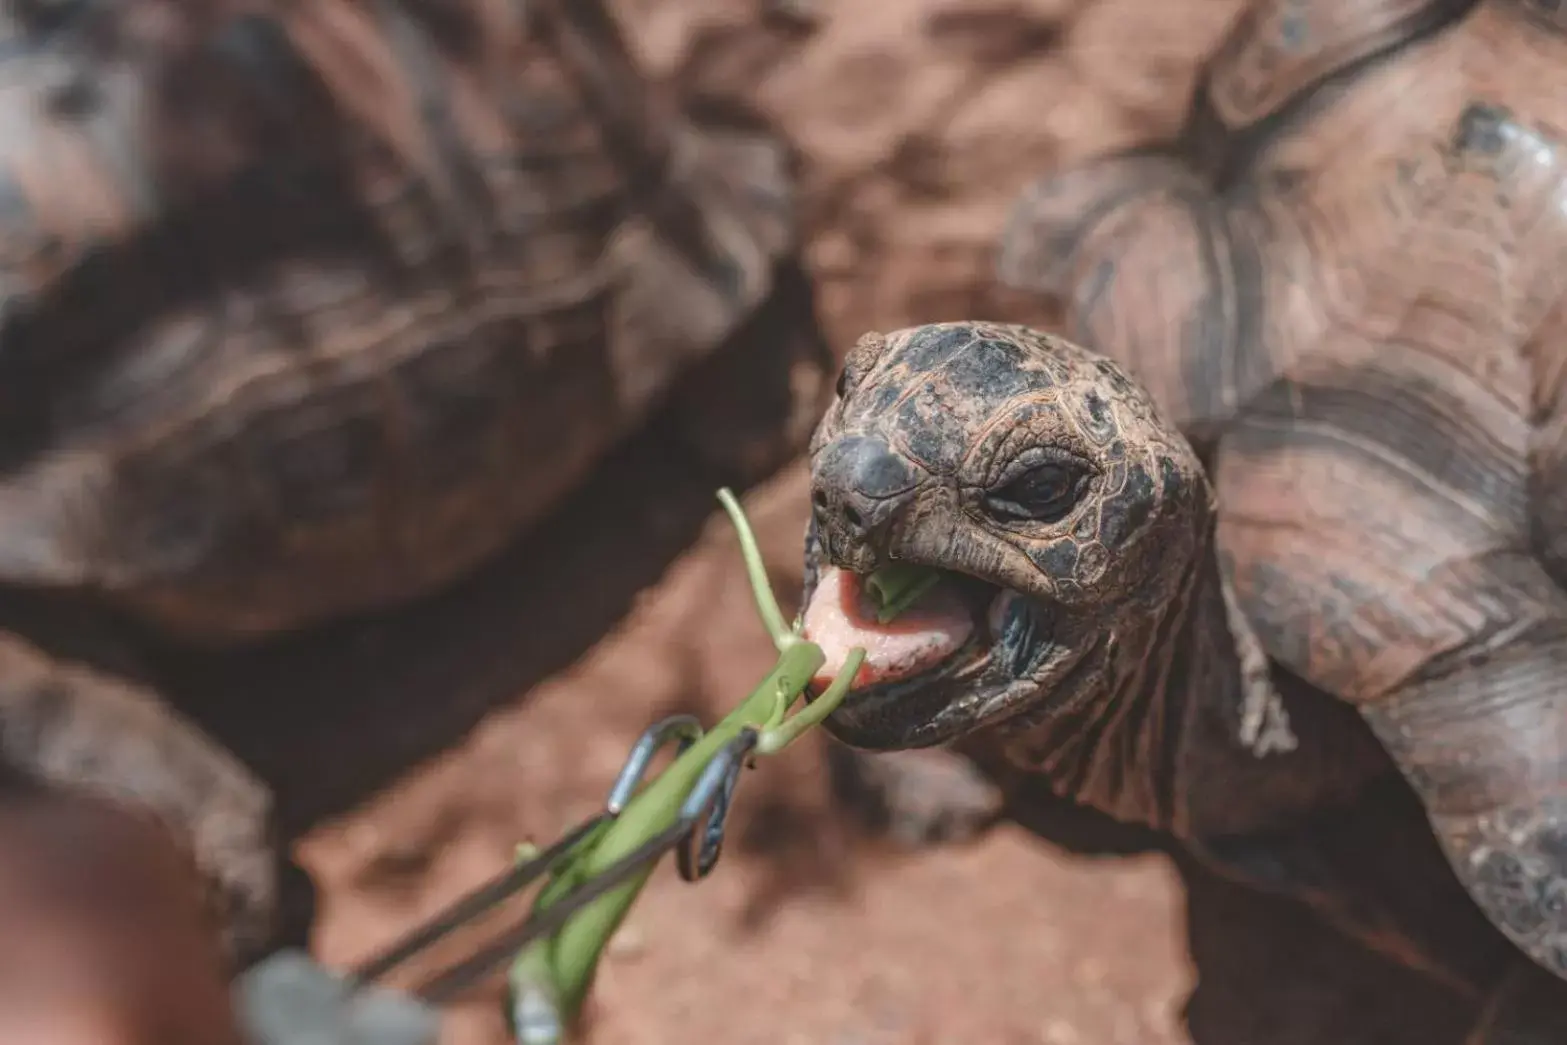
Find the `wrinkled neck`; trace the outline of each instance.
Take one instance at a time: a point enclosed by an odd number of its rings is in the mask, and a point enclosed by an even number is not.
[[[1240,691],[1240,660],[1230,635],[1218,562],[1214,556],[1211,523],[1171,597],[1159,606],[1135,611],[1094,637],[1056,699],[1047,700],[1034,715],[1002,726],[1002,745],[1009,761],[1028,772],[1045,774],[1056,793],[1120,819],[1170,831],[1181,819],[1177,793],[1181,772],[1181,754],[1195,701],[1216,695],[1226,704]]]
[[[1107,653],[1098,666],[1085,669],[1103,682],[1059,711],[1013,732],[1004,742],[1007,754],[1018,767],[1048,776],[1055,792],[1120,819],[1184,838],[1211,838],[1246,834],[1277,825],[1280,820],[1354,798],[1368,781],[1392,771],[1386,755],[1353,706],[1274,670],[1252,628],[1233,603],[1210,536],[1183,576],[1178,594],[1160,612],[1100,640]]]

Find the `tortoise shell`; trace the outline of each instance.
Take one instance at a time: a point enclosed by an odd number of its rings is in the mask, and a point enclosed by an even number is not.
[[[1457,876],[1488,918],[1544,968],[1567,977],[1567,355],[1567,8],[1546,0],[1261,0],[1248,6],[1202,71],[1180,136],[1049,176],[1028,190],[1004,235],[1000,270],[1007,281],[1065,298],[1073,335],[1124,364],[1201,451],[1217,492],[1217,556],[1242,630],[1250,630],[1271,662],[1357,709],[1414,788]]]
[[[553,503],[686,369],[718,347],[772,291],[775,262],[795,244],[788,151],[778,139],[741,121],[699,123],[672,109],[643,80],[599,3],[436,3],[420,0],[291,4],[87,3],[9,5],[0,20],[0,415],[0,583],[91,589],[182,636],[224,639],[258,635],[414,596],[474,565]]]

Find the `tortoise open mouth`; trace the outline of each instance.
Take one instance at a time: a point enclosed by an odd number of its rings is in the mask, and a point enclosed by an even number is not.
[[[828,658],[806,696],[809,700],[840,672],[851,646],[865,646],[868,655],[846,700],[827,722],[829,730],[843,742],[868,749],[919,747],[943,743],[989,719],[993,703],[1036,672],[1051,646],[1053,614],[1037,601],[974,575],[947,570],[932,591],[892,623],[879,623],[857,575],[824,561],[813,530],[807,543],[803,622],[805,637],[821,645]]]

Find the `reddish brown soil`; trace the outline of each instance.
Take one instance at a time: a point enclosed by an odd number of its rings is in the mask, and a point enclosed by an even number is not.
[[[592,1043],[746,1043],[834,1045],[1039,1042],[1054,1045],[1458,1043],[1468,1013],[1463,1005],[1347,945],[1293,906],[1258,899],[1181,870],[1162,852],[1068,809],[1041,818],[1039,835],[1008,825],[976,845],[918,854],[888,852],[858,834],[828,805],[820,747],[806,744],[748,775],[737,801],[731,846],[715,877],[693,888],[661,869],[606,963],[597,991]],[[244,754],[279,781],[285,815],[306,832],[297,850],[323,890],[314,945],[328,962],[349,963],[506,863],[517,841],[545,839],[596,807],[634,735],[654,717],[687,708],[713,721],[760,677],[772,659],[749,603],[733,541],[711,510],[711,483],[656,429],[628,450],[543,533],[460,591],[398,618],[356,626],[233,666],[186,668],[185,686],[256,692],[254,720],[225,730]],[[805,150],[811,262],[829,331],[841,349],[865,328],[977,314],[1048,318],[987,288],[991,243],[1015,192],[1047,166],[1172,126],[1197,54],[1223,26],[1234,0],[887,0],[817,1],[814,34],[767,27],[754,0],[624,0],[621,6],[653,68],[690,88],[751,97],[779,119]],[[781,589],[794,590],[805,505],[801,471],[792,469],[751,499]],[[503,1041],[493,990],[454,1009],[448,1041],[479,1044]]]

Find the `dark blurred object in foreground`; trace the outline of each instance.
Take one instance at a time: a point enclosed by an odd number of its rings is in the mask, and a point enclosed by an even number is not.
[[[10,1045],[244,1045],[235,1023],[217,927],[203,905],[203,886],[191,860],[159,821],[99,799],[70,794],[7,788],[0,796],[0,1041]]]

